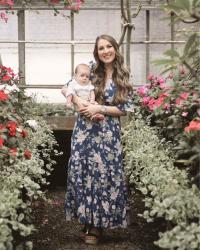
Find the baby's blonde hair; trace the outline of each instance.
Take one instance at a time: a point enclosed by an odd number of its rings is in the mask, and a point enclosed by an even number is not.
[[[87,67],[90,71],[90,68],[87,64],[82,63],[78,64],[75,68],[75,74],[77,74],[79,70],[80,67]]]

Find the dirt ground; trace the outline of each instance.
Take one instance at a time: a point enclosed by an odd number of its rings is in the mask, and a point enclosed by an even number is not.
[[[157,240],[158,236],[158,232],[165,228],[163,222],[159,221],[151,223],[146,223],[145,220],[137,215],[138,213],[142,213],[143,209],[143,205],[141,197],[139,194],[134,193],[134,203],[131,205],[130,224],[127,229],[104,230],[102,239],[97,246],[86,245],[80,238],[80,225],[76,222],[66,222],[64,216],[65,189],[62,187],[47,192],[47,196],[50,202],[39,202],[35,203],[33,217],[33,222],[37,229],[37,231],[32,235],[31,239],[33,242],[34,250],[80,250],[86,249],[91,250],[156,250],[160,249],[153,244],[153,241]]]

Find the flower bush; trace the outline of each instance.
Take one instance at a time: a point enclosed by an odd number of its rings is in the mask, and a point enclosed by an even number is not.
[[[53,152],[57,154],[55,147],[57,144],[51,130],[41,116],[35,116],[34,111],[32,108],[33,100],[25,95],[23,91],[19,90],[16,85],[18,82],[18,78],[10,68],[4,66],[0,66],[0,155],[0,171],[1,169],[0,183],[0,249],[12,249],[18,247],[24,247],[31,248],[31,242],[23,242],[22,238],[28,236],[34,228],[30,221],[31,206],[34,200],[45,196],[41,190],[41,185],[47,185],[46,176],[50,174],[52,166],[55,162],[51,160],[50,156]]]
[[[200,106],[200,90],[197,81],[189,78],[185,69],[181,67],[179,70],[170,73],[165,79],[162,77],[158,77],[151,75],[148,78],[148,84],[138,88],[135,95],[135,104],[145,119],[150,119],[152,125],[156,125],[159,129],[160,135],[168,140],[173,142],[177,163],[189,166],[195,178],[199,175],[200,153],[200,149],[199,145],[200,139],[200,128],[199,124]],[[195,182],[198,183],[198,177]]]

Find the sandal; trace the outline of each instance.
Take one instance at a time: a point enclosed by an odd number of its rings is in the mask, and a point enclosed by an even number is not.
[[[94,245],[98,244],[99,241],[101,236],[101,231],[98,230],[100,229],[94,228],[93,227],[90,231],[85,234],[85,243],[88,244]]]
[[[88,232],[89,230],[89,226],[88,225],[84,225],[84,226],[81,230],[80,234],[80,238],[84,241],[85,241],[85,236]]]

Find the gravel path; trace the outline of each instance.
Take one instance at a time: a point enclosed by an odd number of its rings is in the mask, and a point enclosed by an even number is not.
[[[87,245],[79,238],[80,226],[77,222],[66,222],[64,218],[64,206],[65,192],[64,188],[58,188],[47,192],[47,196],[50,202],[39,202],[35,203],[33,218],[33,222],[36,226],[38,230],[33,235],[31,239],[33,242],[34,246],[33,250],[80,250],[86,249],[91,250],[156,250],[160,249],[154,245],[153,241],[157,239],[158,231],[158,226],[161,230],[161,222],[151,223],[147,223],[141,218],[137,216],[138,213],[142,213],[143,207],[140,196],[135,194],[134,203],[131,208],[130,225],[128,229],[104,230],[104,233],[101,242],[96,246]]]

